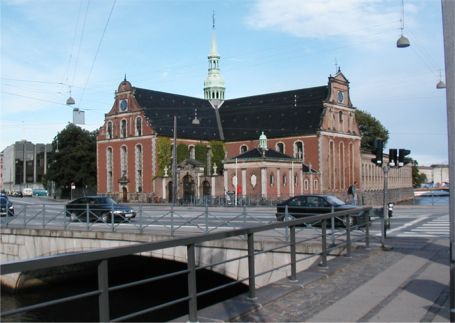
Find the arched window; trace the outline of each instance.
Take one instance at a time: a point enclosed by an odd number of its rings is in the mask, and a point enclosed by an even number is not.
[[[127,159],[128,155],[127,152],[127,148],[126,146],[122,146],[120,152],[121,171],[121,175],[119,176],[127,175],[127,168],[128,163]]]
[[[142,166],[143,164],[143,157],[142,146],[140,145],[136,145],[135,148],[135,162],[136,176],[135,180],[136,184],[136,192],[142,192],[143,174]]]
[[[107,174],[106,179],[106,191],[108,192],[112,192],[113,190],[113,152],[111,147],[108,147],[106,151],[106,170]]]
[[[241,145],[240,149],[240,153],[244,153],[247,152],[248,148],[246,145]]]
[[[113,137],[113,125],[111,121],[110,120],[107,124],[106,137],[108,139],[112,139]]]
[[[195,154],[195,147],[192,145],[191,144],[188,148],[189,152],[189,158],[192,159],[196,159]]]
[[[284,187],[287,183],[287,179],[286,175],[283,175],[283,185]]]
[[[127,136],[127,121],[123,119],[122,121],[121,119],[120,135],[121,138],[126,138]]]
[[[136,125],[135,132],[136,136],[142,136],[142,119],[141,117],[137,117],[136,120]]]
[[[284,143],[280,142],[276,144],[276,150],[279,152],[284,154],[285,152],[284,147]]]
[[[296,141],[294,144],[294,157],[299,159],[304,160],[304,146],[302,141]]]

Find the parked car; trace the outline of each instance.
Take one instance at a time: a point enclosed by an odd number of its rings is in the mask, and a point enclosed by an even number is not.
[[[48,191],[44,189],[33,189],[32,194],[34,196],[48,196]]]
[[[278,221],[283,221],[285,214],[285,208],[288,207],[288,215],[293,218],[299,218],[313,216],[319,214],[329,213],[333,211],[341,211],[354,209],[358,207],[351,204],[347,204],[335,196],[329,195],[301,195],[290,198],[282,203],[277,204],[277,210],[276,217]],[[336,218],[336,226],[340,225],[345,226],[344,219],[340,219]],[[358,224],[358,216],[353,216],[351,224]],[[361,215],[360,213],[355,215]],[[313,225],[318,223],[312,223]]]
[[[0,198],[0,215],[1,217],[8,216],[14,216],[14,208],[13,204],[8,198],[6,195],[1,195]]]
[[[24,197],[27,196],[31,197],[33,193],[33,189],[31,188],[24,188],[22,191],[22,193]]]
[[[16,197],[23,197],[23,193],[20,191],[13,191],[11,194],[11,196]]]
[[[113,217],[114,222],[127,222],[136,216],[136,212],[128,206],[119,204],[109,197],[95,196],[86,196],[74,200],[66,204],[65,209],[66,216],[70,217],[71,221],[80,221],[84,222],[87,221],[87,209],[88,211],[88,220],[91,222],[105,222],[103,223],[111,222]]]

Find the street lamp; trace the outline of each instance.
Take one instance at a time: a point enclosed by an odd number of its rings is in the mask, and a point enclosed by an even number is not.
[[[175,206],[176,199],[177,193],[177,179],[178,181],[177,174],[177,150],[176,152],[177,146],[177,117],[178,116],[174,115],[173,130],[173,139],[172,160],[172,205]],[[195,108],[195,116],[191,123],[194,125],[199,125],[200,123],[199,119],[197,117],[197,111]]]
[[[401,24],[401,35],[399,39],[397,41],[396,46],[399,48],[405,48],[410,46],[410,43],[408,38],[403,35],[404,25],[404,0],[402,0],[402,5],[401,20],[400,18]]]

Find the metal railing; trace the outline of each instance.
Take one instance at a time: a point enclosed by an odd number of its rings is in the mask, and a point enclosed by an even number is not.
[[[252,299],[256,298],[256,278],[271,272],[289,267],[290,271],[289,281],[297,282],[297,264],[312,257],[320,258],[320,265],[327,266],[327,254],[334,248],[344,248],[346,257],[351,255],[353,242],[352,235],[351,216],[358,216],[360,211],[364,219],[361,235],[357,235],[357,239],[369,247],[369,212],[371,208],[366,207],[357,209],[307,217],[299,219],[206,234],[163,241],[118,247],[111,249],[88,251],[76,254],[67,254],[1,264],[0,268],[1,274],[9,274],[91,262],[97,262],[98,287],[91,291],[2,312],[0,317],[5,317],[37,309],[98,295],[99,320],[103,322],[108,321],[121,321],[126,320],[180,303],[187,302],[188,308],[188,320],[192,322],[198,321],[198,297],[205,295],[230,286],[248,281],[248,298]],[[108,276],[109,259],[182,246],[186,247],[187,269],[109,287]],[[175,299],[115,318],[110,317],[110,310],[109,293],[115,291],[126,288],[173,277],[178,275],[187,275],[188,292],[186,296]],[[244,279],[202,291],[198,291],[196,277],[196,271],[204,269],[211,269],[240,259],[247,259],[248,271],[248,277]],[[206,242],[227,239],[237,237],[246,238],[247,246],[245,255],[201,266],[196,265],[195,250]],[[321,252],[311,255],[307,255],[297,252],[296,246],[307,243],[315,237],[298,240],[299,236],[296,229],[307,224],[321,221],[321,231],[317,238],[321,246]],[[256,250],[254,245],[255,241],[255,235],[269,230],[285,229],[288,233],[288,239],[277,246],[263,250]],[[262,272],[256,273],[255,257],[270,252],[280,252],[289,254],[289,262],[281,264]],[[338,239],[337,244],[327,247],[327,221],[335,218],[345,219],[344,240]]]

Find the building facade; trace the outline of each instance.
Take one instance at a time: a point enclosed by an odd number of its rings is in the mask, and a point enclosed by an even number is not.
[[[25,140],[16,142],[16,143],[5,148],[2,152],[3,158],[1,170],[2,182],[2,187],[1,189],[7,192],[21,191],[25,188],[44,188],[42,183],[47,171],[48,154],[52,151],[52,146],[49,144],[34,144],[31,142]]]
[[[208,60],[209,66],[207,78],[204,83],[204,99],[134,87],[126,78],[118,86],[113,104],[97,137],[98,193],[114,196],[120,200],[159,201],[171,201],[175,179],[178,201],[196,201],[207,198],[219,198],[233,192],[236,197],[247,198],[281,200],[294,195],[306,193],[330,193],[346,199],[348,187],[356,181],[361,190],[363,182],[368,183],[364,190],[374,190],[376,183],[372,181],[369,173],[360,173],[368,170],[360,150],[361,137],[355,116],[356,109],[351,102],[349,82],[340,70],[334,75],[329,75],[327,85],[233,99],[225,99],[225,85],[220,70],[220,56],[217,49],[216,38],[213,30]],[[176,174],[172,174],[173,148],[177,151]]]

